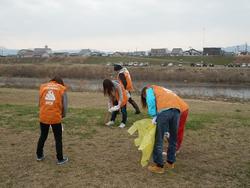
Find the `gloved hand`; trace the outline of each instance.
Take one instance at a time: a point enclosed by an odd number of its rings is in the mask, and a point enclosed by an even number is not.
[[[117,105],[112,107],[109,109],[109,113],[110,111],[111,113],[115,111],[118,111],[120,109],[120,105]]]
[[[157,116],[155,116],[152,120],[152,124],[156,125],[157,121]]]

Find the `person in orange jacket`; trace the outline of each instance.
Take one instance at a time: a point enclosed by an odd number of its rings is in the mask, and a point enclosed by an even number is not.
[[[135,110],[135,114],[140,114],[140,110],[138,106],[134,100],[133,100],[131,96],[131,92],[133,89],[133,85],[131,77],[129,71],[128,72],[127,68],[123,67],[122,66],[118,64],[114,64],[114,71],[118,71],[117,80],[119,80],[120,84],[124,87],[127,93],[128,98],[128,102],[132,105]]]
[[[116,81],[108,80],[110,79],[105,79],[103,82],[103,88],[104,96],[108,96],[109,100],[108,105],[108,110],[111,114],[112,113],[110,121],[105,124],[108,126],[114,125],[114,122],[119,111],[120,110],[121,110],[122,116],[122,120],[120,125],[119,126],[120,128],[124,128],[126,126],[127,116],[126,106],[127,102],[127,98],[126,91],[121,84],[120,84]]]
[[[178,147],[178,129],[181,115],[187,112],[189,107],[182,99],[173,92],[163,87],[158,86],[154,85],[143,87],[141,94],[141,100],[143,108],[148,108],[148,114],[153,117],[152,123],[156,125],[156,131],[155,142],[153,152],[153,160],[155,164],[149,166],[148,170],[154,173],[164,173],[165,169],[170,169],[174,168],[174,164],[176,160],[175,152]],[[164,134],[168,132],[169,134],[169,143],[167,153],[167,161],[164,165],[163,154],[163,144]]]
[[[57,164],[60,165],[65,163],[68,161],[68,157],[63,157],[62,134],[62,127],[61,120],[66,116],[67,106],[67,99],[66,88],[63,81],[59,76],[56,76],[48,82],[40,86],[39,99],[39,109],[40,109],[39,113],[40,125],[40,136],[37,145],[37,149],[36,153],[37,157],[37,161],[42,161],[45,157],[43,150],[44,145],[47,138],[50,126],[51,126],[53,131],[56,145],[57,159]]]

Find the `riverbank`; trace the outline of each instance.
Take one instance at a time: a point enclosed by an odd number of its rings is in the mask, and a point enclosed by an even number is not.
[[[220,84],[210,83],[198,83],[176,82],[166,82],[168,81],[163,82],[143,81],[134,81],[134,93],[138,95],[140,94],[140,91],[144,86],[154,84],[163,86],[175,92],[179,95],[186,98],[201,99],[225,100],[234,101],[250,101],[250,85],[244,84],[226,84],[218,83]],[[0,87],[4,88],[37,89],[39,88],[41,83],[47,82],[50,78],[33,78],[11,77],[0,77]],[[80,92],[86,91],[95,92],[101,92],[103,88],[102,87],[102,79],[94,79],[90,80],[80,79],[67,79],[68,78],[64,79],[69,91]]]
[[[250,68],[242,68],[218,67],[188,67],[190,66],[181,67],[175,66],[171,67],[151,66],[146,67],[128,67],[129,72],[130,71],[133,81],[141,81],[164,82],[174,82],[197,83],[236,84],[250,84]],[[113,66],[99,65],[70,64],[67,65],[55,64],[0,64],[0,77],[18,77],[41,78],[50,78],[57,74],[64,78],[73,79],[81,79],[88,80],[97,79],[112,78],[116,78],[116,74],[113,70]]]

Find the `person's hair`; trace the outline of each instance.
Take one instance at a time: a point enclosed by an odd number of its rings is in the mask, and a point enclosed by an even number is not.
[[[55,81],[55,82],[64,86],[64,83],[61,77],[57,75],[55,77],[50,80],[51,81]]]
[[[122,69],[123,67],[122,66],[118,64],[114,64],[114,71],[118,71]]]
[[[147,87],[144,87],[141,92],[141,103],[143,108],[146,108],[147,107],[146,98],[146,91]]]
[[[113,95],[112,94],[113,89],[114,91],[114,85],[110,79],[105,79],[103,82],[103,88],[104,96],[108,95],[109,96]]]

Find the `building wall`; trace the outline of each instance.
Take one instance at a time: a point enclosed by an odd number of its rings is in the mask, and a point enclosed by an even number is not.
[[[203,48],[203,55],[211,55],[218,56],[222,55],[222,49],[220,48]]]

